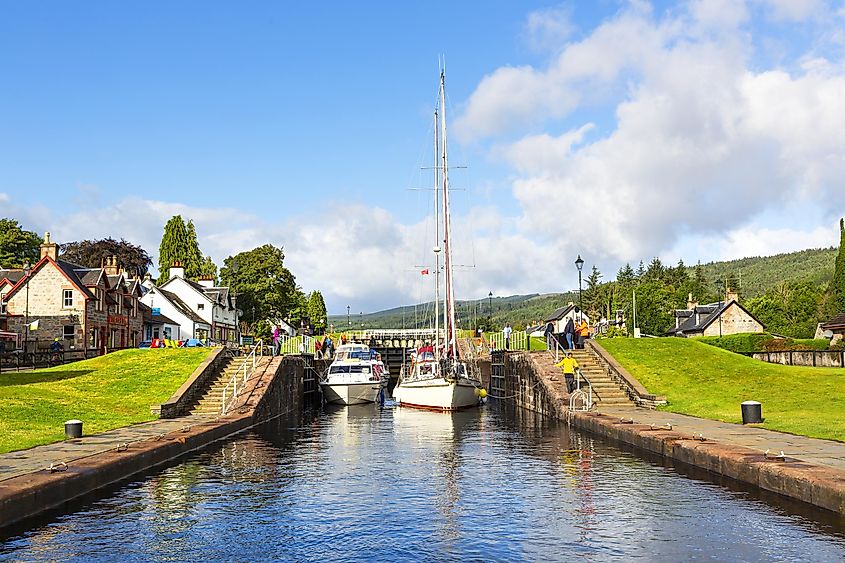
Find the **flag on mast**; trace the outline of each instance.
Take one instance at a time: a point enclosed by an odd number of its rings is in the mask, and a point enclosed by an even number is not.
[[[420,275],[429,275],[429,270],[427,267],[426,269],[422,269],[420,273],[422,274]]]

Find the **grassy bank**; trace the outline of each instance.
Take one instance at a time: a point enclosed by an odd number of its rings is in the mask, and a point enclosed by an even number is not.
[[[31,372],[8,372],[0,374],[0,453],[21,449],[62,440],[64,436],[64,421],[72,419],[83,420],[86,435],[154,419],[149,406],[165,401],[171,396],[210,352],[208,348],[188,349],[136,350],[120,351],[93,359]]]
[[[666,396],[670,403],[663,410],[736,423],[741,422],[740,402],[755,399],[763,403],[764,428],[815,437],[845,441],[845,370],[838,368],[818,368],[785,366],[758,361],[691,339],[672,338],[650,339],[620,339],[601,340],[601,344],[652,393]]]
[[[805,339],[777,338],[768,333],[743,333],[733,335],[705,337],[696,337],[697,341],[735,352],[783,351],[788,350],[828,350],[830,344],[828,339]]]

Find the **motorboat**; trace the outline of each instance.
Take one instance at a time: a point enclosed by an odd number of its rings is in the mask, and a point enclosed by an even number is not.
[[[388,373],[378,354],[367,346],[362,344],[343,344],[336,349],[334,359],[320,381],[321,388],[326,402],[347,405],[376,402],[388,380]]]
[[[454,283],[451,242],[449,169],[446,145],[445,72],[440,72],[439,104],[434,114],[434,211],[435,217],[434,276],[434,341],[410,351],[410,360],[405,366],[393,394],[395,400],[400,406],[447,411],[457,410],[477,406],[485,394],[479,376],[468,372],[466,363],[459,358],[456,329]],[[441,292],[440,276],[442,252],[444,284]],[[442,300],[442,319],[440,314]],[[443,248],[439,246],[442,240]]]

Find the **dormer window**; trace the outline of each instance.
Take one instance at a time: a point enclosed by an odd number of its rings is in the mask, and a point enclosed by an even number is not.
[[[73,308],[73,290],[69,289],[63,289],[63,308]]]
[[[201,303],[197,305],[197,310],[204,310],[204,304],[201,304]]]

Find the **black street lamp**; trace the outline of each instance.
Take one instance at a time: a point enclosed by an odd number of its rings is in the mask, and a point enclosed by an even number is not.
[[[26,293],[25,304],[25,330],[24,353],[24,359],[28,350],[29,325],[28,314],[28,297],[29,291],[28,286],[29,278],[31,271],[31,264],[27,261],[24,265],[23,270],[25,278]]]
[[[350,311],[351,308],[348,304],[347,307],[347,326],[351,328]]]
[[[579,286],[579,308],[581,311],[581,315],[583,315],[582,292],[582,269],[584,262],[582,258],[581,258],[579,254],[575,262],[575,264],[578,270]]]
[[[488,308],[491,319],[492,321],[492,316],[493,312],[492,307],[492,297],[493,295],[491,290],[488,294]]]

